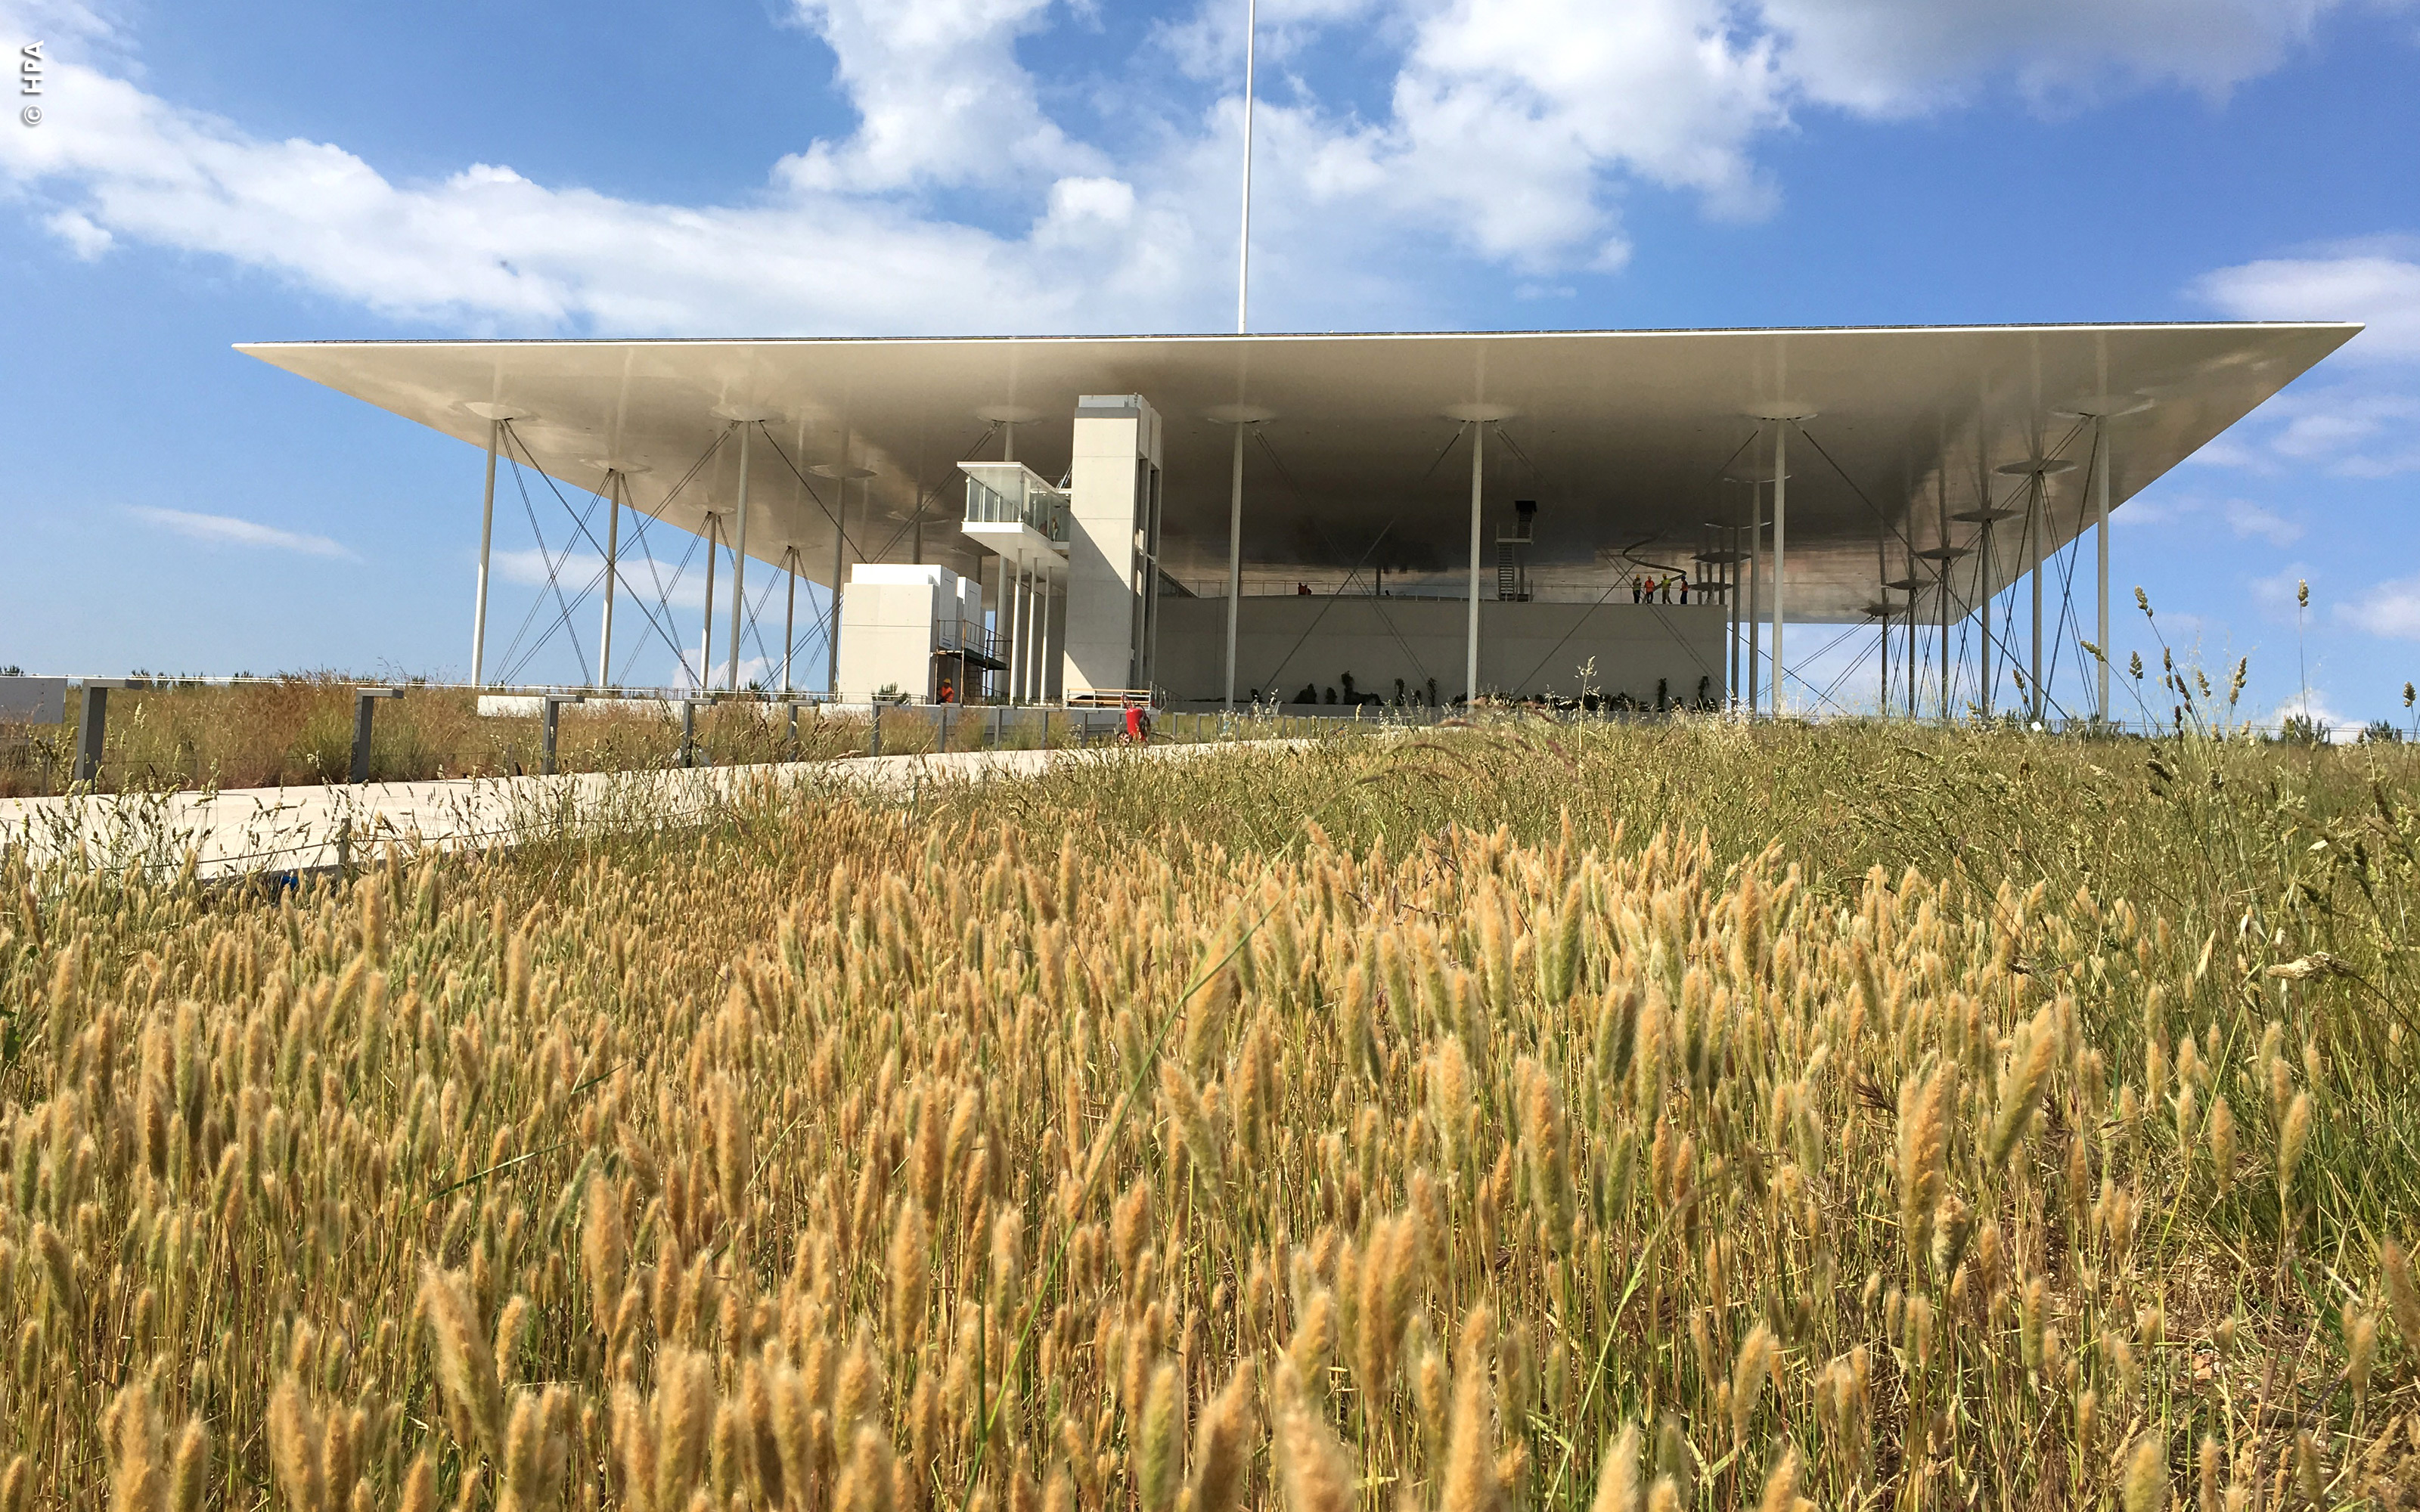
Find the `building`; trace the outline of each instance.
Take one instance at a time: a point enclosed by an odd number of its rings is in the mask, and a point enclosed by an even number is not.
[[[2108,514],[2350,339],[2358,325],[2215,323],[1728,331],[1050,338],[271,343],[238,348],[487,450],[489,520],[499,453],[605,501],[597,581],[601,684],[610,684],[615,605],[668,636],[697,686],[736,687],[748,575],[788,575],[778,687],[801,687],[801,634],[841,699],[1156,700],[1185,708],[1262,700],[1443,704],[1487,696],[1813,710],[1824,694],[1800,674],[1812,626],[1879,622],[1887,707],[2087,717],[2109,712],[2106,665],[2076,680],[2080,645],[2108,643]],[[731,551],[727,613],[716,594],[692,648],[620,566],[624,517],[659,521]],[[837,616],[799,626],[796,582],[839,586]],[[485,678],[488,524],[482,524],[473,680]],[[2046,689],[2066,674],[2070,708]]]

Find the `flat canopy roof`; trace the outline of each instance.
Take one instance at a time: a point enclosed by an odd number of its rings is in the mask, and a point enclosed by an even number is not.
[[[1792,619],[1854,621],[1925,549],[1975,545],[1978,507],[2024,509],[2030,478],[1999,470],[2045,457],[2077,464],[2046,477],[2045,548],[2054,552],[2089,523],[2093,428],[2074,412],[2107,409],[2112,504],[2133,495],[2361,331],[2354,323],[2211,323],[1715,331],[877,339],[245,343],[237,349],[481,447],[499,405],[539,468],[582,492],[600,488],[607,464],[625,466],[627,501],[688,532],[737,497],[738,447],[725,441],[735,415],[766,421],[751,457],[749,555],[776,563],[795,546],[806,576],[830,580],[841,473],[872,470],[845,489],[848,560],[908,561],[922,507],[923,559],[972,571],[980,554],[954,528],[963,505],[958,460],[1001,455],[998,418],[1016,419],[1016,458],[1054,479],[1065,470],[1078,394],[1140,393],[1166,420],[1163,566],[1179,580],[1224,578],[1234,414],[1266,416],[1248,452],[1242,553],[1250,573],[1316,576],[1369,565],[1393,573],[1463,571],[1469,560],[1469,415],[1502,416],[1485,435],[1486,552],[1516,499],[1539,501],[1530,570],[1605,577],[1637,563],[1687,566],[1715,525],[1746,523],[1755,491],[1744,479],[1772,472],[1773,415],[1801,415],[1789,434],[1788,540]],[[2022,517],[1994,530],[1995,581],[2023,568]],[[452,517],[469,534],[473,504]]]

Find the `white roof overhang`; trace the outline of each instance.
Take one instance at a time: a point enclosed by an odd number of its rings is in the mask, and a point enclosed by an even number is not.
[[[1249,455],[1243,550],[1249,569],[1329,574],[1363,563],[1398,573],[1466,568],[1470,470],[1454,410],[1507,414],[1490,428],[1486,456],[1487,540],[1518,499],[1538,501],[1532,571],[1618,560],[1684,563],[1715,524],[1745,522],[1751,490],[1736,478],[1771,471],[1774,423],[1751,417],[1793,412],[1787,503],[1792,618],[1854,620],[1915,549],[1974,544],[1978,499],[2020,509],[2032,480],[1997,470],[2043,456],[2078,464],[2047,476],[2045,546],[2054,552],[2089,522],[2092,426],[2071,418],[2078,407],[2124,409],[2109,422],[2112,502],[2130,498],[2357,333],[2351,323],[2214,323],[1505,333],[864,339],[247,343],[237,349],[479,446],[487,444],[490,406],[517,411],[516,435],[540,468],[572,488],[599,488],[607,461],[625,465],[629,502],[690,532],[737,498],[737,446],[718,443],[737,414],[769,416],[752,451],[750,556],[779,563],[792,546],[809,577],[830,579],[839,481],[814,471],[872,472],[846,486],[849,560],[906,561],[920,504],[925,559],[971,570],[978,553],[958,532],[963,459],[1000,455],[990,415],[1035,415],[1016,431],[1016,457],[1053,479],[1064,471],[1078,394],[1140,393],[1165,418],[1164,566],[1177,579],[1224,576],[1233,413],[1267,411]],[[1993,552],[2003,573],[2021,568],[2019,531],[2001,526]],[[469,502],[446,528],[474,529]]]

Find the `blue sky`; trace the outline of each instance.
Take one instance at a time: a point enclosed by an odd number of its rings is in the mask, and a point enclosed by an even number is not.
[[[1231,323],[1242,7],[1036,0],[765,0],[684,8],[0,3],[0,41],[46,44],[42,123],[0,122],[0,271],[13,338],[0,375],[0,660],[47,671],[344,670],[464,673],[480,469],[473,451],[230,352],[234,341],[319,337],[1215,330]],[[2302,696],[2334,720],[2397,717],[2420,648],[2420,6],[2349,0],[1263,0],[1253,314],[1257,329],[1625,327],[2247,317],[2366,319],[2369,332],[2119,514],[2117,580],[2147,587],[2170,635],[2216,667],[2252,656],[2249,705],[2266,716]],[[495,614],[516,621],[536,589],[504,582]],[[500,509],[500,550],[531,544]]]

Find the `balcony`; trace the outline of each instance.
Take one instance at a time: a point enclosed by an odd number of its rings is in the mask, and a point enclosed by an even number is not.
[[[960,463],[968,480],[964,527],[968,534],[1001,555],[1020,558],[1031,553],[1025,547],[1043,547],[1064,556],[1069,539],[1068,496],[1018,463]]]
[[[986,632],[978,622],[959,618],[939,620],[935,626],[935,651],[937,655],[963,656],[970,665],[995,671],[1005,669],[1007,650],[1002,637]]]

